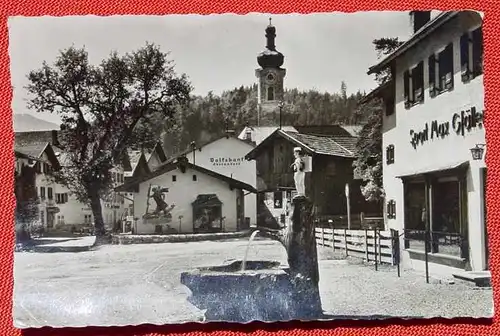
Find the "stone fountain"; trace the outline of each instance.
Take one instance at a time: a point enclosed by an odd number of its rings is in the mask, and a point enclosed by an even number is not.
[[[292,203],[291,224],[280,230],[258,229],[260,235],[280,241],[287,251],[288,259],[288,268],[275,261],[251,260],[238,260],[226,265],[201,268],[190,272],[184,272],[181,276],[181,283],[188,287],[192,294],[187,300],[198,308],[205,311],[205,320],[233,322],[302,320],[318,319],[323,316],[318,285],[319,281],[317,256],[312,209],[312,204],[305,196],[294,198]]]

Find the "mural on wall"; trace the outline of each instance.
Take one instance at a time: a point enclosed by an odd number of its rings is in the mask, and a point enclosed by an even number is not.
[[[144,221],[150,220],[154,220],[155,224],[160,224],[158,221],[162,223],[168,223],[172,221],[172,217],[171,212],[175,206],[175,204],[169,205],[165,200],[165,193],[169,193],[169,188],[160,186],[156,186],[150,185],[148,190],[148,194],[145,214],[143,216]],[[151,198],[156,204],[156,208],[151,212],[149,212],[150,208]]]
[[[202,194],[197,196],[196,200],[192,203],[193,209],[193,224],[195,232],[203,232],[220,231],[223,229],[222,224],[224,217],[222,217],[222,203],[219,199],[216,194]]]

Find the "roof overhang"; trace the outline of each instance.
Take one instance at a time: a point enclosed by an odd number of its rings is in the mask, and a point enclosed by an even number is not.
[[[389,94],[394,87],[394,82],[395,81],[391,80],[387,82],[382,84],[373,90],[364,97],[363,98],[359,100],[359,104],[364,104],[376,98],[379,98],[384,97]]]
[[[386,68],[397,58],[401,56],[413,47],[418,43],[428,36],[445,23],[457,16],[461,12],[457,11],[448,11],[440,14],[435,18],[429,22],[425,25],[418,31],[407,41],[398,48],[391,54],[389,55],[377,64],[369,68],[368,75],[373,74],[378,72]]]
[[[420,177],[422,177],[439,174],[456,172],[457,171],[466,171],[469,166],[469,161],[456,161],[458,162],[453,162],[439,166],[434,166],[424,167],[417,169],[408,170],[397,175],[396,174],[396,178],[405,179]]]

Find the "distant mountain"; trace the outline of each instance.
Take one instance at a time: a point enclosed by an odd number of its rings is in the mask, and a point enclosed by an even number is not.
[[[33,116],[29,114],[13,114],[13,124],[14,132],[27,132],[44,131],[59,130],[60,126],[56,124]]]

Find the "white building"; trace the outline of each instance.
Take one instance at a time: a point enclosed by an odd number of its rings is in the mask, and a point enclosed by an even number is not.
[[[139,234],[148,234],[164,232],[169,228],[173,229],[177,232],[187,233],[213,231],[236,231],[241,229],[245,214],[245,200],[244,191],[256,192],[254,187],[238,180],[219,173],[188,162],[186,158],[180,157],[179,159],[168,161],[160,166],[152,172],[134,179],[117,188],[117,192],[134,192],[134,213],[137,220],[135,224],[134,231]],[[144,219],[143,215],[154,211],[157,203],[151,198],[152,192],[157,187],[168,188],[168,192],[164,193],[164,201],[169,205],[175,205],[171,212],[171,220],[166,226],[165,219]]]
[[[81,226],[91,226],[94,220],[90,207],[78,201],[65,186],[55,182],[51,174],[55,169],[59,169],[64,163],[64,154],[61,150],[47,142],[43,143],[35,143],[15,146],[15,151],[40,160],[35,165],[35,185],[39,201],[39,221],[46,231],[68,231],[73,227],[77,228]],[[112,192],[109,196],[102,200],[102,212],[106,228],[112,229],[114,224],[120,219],[124,210],[124,199],[119,194]],[[124,169],[121,167],[115,167],[112,171],[112,176],[115,186],[124,182]]]
[[[244,156],[254,148],[253,144],[247,141],[243,141],[235,136],[229,131],[227,135],[202,145],[196,147],[195,151],[188,151],[185,155],[189,162],[201,167],[205,168],[246,183],[255,188],[257,184],[256,165],[256,161],[247,161]],[[250,223],[243,223],[246,225],[256,225],[257,207],[257,198],[255,193],[245,192],[245,213]]]
[[[428,12],[413,12],[414,34],[393,53],[369,69],[369,74],[385,69],[391,69],[392,81],[375,90],[369,95],[382,97],[386,106],[383,122],[383,145],[384,151],[383,184],[386,194],[386,229],[395,229],[404,234],[401,241],[402,261],[405,266],[423,270],[425,266],[425,245],[422,241],[427,233],[429,239],[428,250],[429,271],[450,274],[466,270],[481,271],[488,269],[485,196],[486,170],[484,158],[473,160],[471,148],[485,146],[485,130],[483,124],[484,102],[483,74],[482,19],[477,12],[441,12],[433,20]]]

